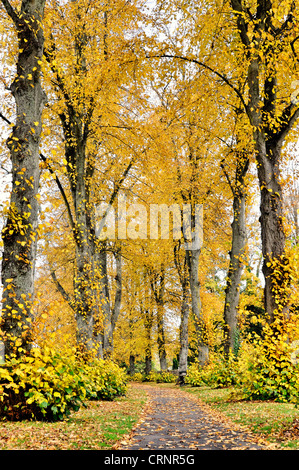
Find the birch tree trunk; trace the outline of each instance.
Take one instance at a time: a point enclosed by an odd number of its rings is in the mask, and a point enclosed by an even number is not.
[[[37,230],[39,206],[37,198],[40,174],[39,169],[39,147],[40,141],[42,112],[46,100],[46,96],[41,86],[40,74],[44,43],[42,24],[45,0],[22,0],[20,11],[16,12],[8,1],[2,0],[2,4],[13,21],[18,35],[18,46],[17,71],[16,76],[11,86],[11,91],[16,103],[16,122],[11,135],[7,142],[10,151],[12,166],[12,190],[6,223],[2,232],[2,236],[4,248],[1,274],[3,287],[1,328],[4,335],[5,353],[8,357],[15,352],[19,355],[31,348],[30,321],[32,317],[32,308],[34,296],[34,278],[37,238]]]

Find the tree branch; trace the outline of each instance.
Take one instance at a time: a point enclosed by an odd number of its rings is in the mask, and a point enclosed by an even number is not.
[[[191,63],[193,63],[204,68],[208,70],[218,77],[230,87],[236,94],[239,98],[247,114],[249,110],[247,105],[242,94],[230,81],[227,77],[219,72],[208,65],[194,58],[190,58],[182,56],[169,54],[164,54],[160,55],[146,56],[146,58],[169,58],[182,60]]]
[[[20,19],[19,16],[8,0],[1,0],[2,3],[6,11],[15,24],[16,26]]]
[[[52,267],[50,265],[50,273],[53,281],[57,289],[60,293],[64,299],[69,305],[72,309],[74,311],[75,311],[75,307],[74,302],[70,297],[58,280],[56,276],[56,274]]]
[[[224,161],[223,159],[220,164],[221,167],[225,176],[230,187],[232,192],[233,196],[235,196],[235,190],[233,184],[232,184],[229,176],[225,168],[223,163]]]
[[[62,185],[58,177],[55,172],[52,168],[47,158],[41,153],[40,152],[40,157],[46,164],[48,169],[53,176],[59,190],[66,206],[67,211],[70,224],[73,230],[75,226],[70,206],[64,190]],[[12,124],[10,120],[7,118],[0,112],[0,118],[5,121],[8,125]]]
[[[12,124],[10,120],[7,118],[0,112],[0,116],[2,119],[3,120],[9,125],[11,125]]]
[[[62,185],[58,177],[48,161],[48,159],[41,153],[40,152],[40,156],[42,160],[46,163],[47,167],[50,172],[54,177],[53,179],[54,179],[60,192],[66,207],[68,215],[68,217],[72,230],[75,226],[70,206],[66,195]]]
[[[98,233],[100,234],[105,224],[105,220],[112,205],[120,189],[122,184],[131,168],[133,164],[134,159],[132,159],[129,163],[122,176],[115,186],[106,209],[103,215],[99,226]]]
[[[297,60],[298,62],[298,56],[295,50],[295,45],[294,47],[295,42],[299,39],[299,36],[297,36],[291,43],[291,48],[294,55],[294,56]]]
[[[237,24],[239,32],[243,45],[247,47],[250,45],[250,41],[247,34],[247,26],[244,19],[244,14],[245,12],[242,6],[241,2],[238,1],[240,0],[231,0],[231,6],[235,15],[237,18]]]
[[[286,107],[282,114],[282,115],[281,119],[282,123],[279,130],[276,134],[273,135],[273,138],[278,142],[282,143],[284,140],[289,131],[295,123],[299,117],[299,109],[297,104],[291,103],[290,105]],[[292,112],[296,106],[297,108],[292,115]]]

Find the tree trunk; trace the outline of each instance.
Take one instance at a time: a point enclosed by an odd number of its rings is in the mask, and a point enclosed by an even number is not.
[[[20,12],[16,12],[7,1],[2,0],[3,5],[14,23],[18,34],[18,45],[17,72],[16,77],[11,86],[11,91],[14,97],[16,105],[16,122],[11,135],[7,142],[10,151],[12,166],[12,192],[5,226],[2,232],[2,236],[4,249],[1,274],[3,287],[1,328],[4,335],[5,353],[8,357],[15,352],[19,355],[31,348],[30,322],[32,318],[32,311],[34,292],[34,277],[37,239],[37,231],[39,204],[37,198],[40,174],[39,169],[39,148],[40,140],[42,111],[47,98],[41,87],[40,77],[41,63],[43,55],[44,39],[42,27],[45,0],[22,0]]]
[[[265,278],[264,297],[264,305],[270,323],[274,322],[277,313],[288,314],[288,296],[287,292],[290,284],[289,262],[285,252],[285,235],[283,225],[283,219],[282,188],[279,180],[280,172],[281,148],[286,137],[298,119],[299,111],[297,100],[292,100],[292,93],[290,88],[290,101],[282,109],[280,101],[277,97],[280,85],[277,79],[277,64],[285,59],[282,55],[287,46],[292,48],[294,41],[292,28],[295,17],[296,2],[291,2],[281,27],[276,28],[273,23],[273,10],[271,1],[263,1],[257,2],[255,12],[251,11],[238,0],[231,0],[231,6],[236,18],[236,23],[240,39],[244,47],[244,54],[248,62],[247,82],[248,86],[248,102],[239,94],[249,119],[252,126],[256,152],[256,159],[261,199],[260,214],[263,261],[263,273]],[[249,36],[248,24],[253,24],[254,17],[254,36]],[[283,83],[283,95],[287,97],[287,91]],[[293,49],[294,61],[299,59]]]
[[[150,309],[146,309],[144,316],[144,322],[146,334],[145,358],[145,374],[147,375],[151,372],[152,366],[152,342],[151,338],[152,328],[153,319],[152,317],[152,313]]]
[[[129,375],[132,376],[135,374],[135,356],[131,354],[129,358]]]
[[[245,215],[246,193],[244,184],[244,180],[249,164],[249,160],[242,158],[242,154],[238,156],[235,179],[235,185],[231,188],[233,192],[233,211],[232,234],[232,244],[230,254],[230,261],[227,279],[227,283],[225,293],[224,320],[225,324],[224,331],[224,353],[227,358],[230,352],[237,353],[237,308],[239,303],[240,289],[240,284],[243,267],[243,258],[246,241],[246,222]]]
[[[287,304],[286,290],[290,282],[290,278],[288,272],[284,270],[284,266],[288,264],[285,253],[285,235],[283,225],[283,201],[281,185],[279,181],[280,171],[281,148],[288,126],[281,117],[282,124],[279,130],[274,130],[270,127],[269,123],[275,108],[276,93],[275,89],[276,83],[275,73],[264,85],[267,90],[263,112],[259,111],[260,101],[259,89],[261,80],[258,59],[252,59],[248,71],[250,100],[249,105],[251,110],[249,114],[251,122],[254,127],[254,136],[259,185],[261,198],[260,205],[260,215],[263,261],[262,270],[265,278],[264,297],[264,306],[271,324],[274,320],[276,313],[282,312],[286,313],[288,309]]]
[[[208,361],[209,357],[209,350],[206,337],[206,333],[204,321],[202,317],[201,306],[200,289],[199,274],[198,276],[200,250],[186,250],[186,254],[188,267],[189,271],[189,280],[190,284],[191,298],[192,312],[195,324],[197,336],[198,356],[199,365],[201,366],[205,365]]]
[[[178,367],[179,377],[179,384],[182,385],[185,383],[185,377],[187,373],[188,363],[188,358],[189,340],[188,336],[189,316],[190,307],[189,303],[190,291],[189,283],[187,255],[186,251],[185,251],[183,263],[181,263],[180,256],[180,252],[181,244],[179,243],[174,246],[174,260],[176,268],[178,272],[179,277],[182,288],[181,318],[180,329],[180,340],[179,363]]]
[[[184,283],[183,290],[183,295],[181,309],[180,339],[179,363],[178,367],[179,377],[179,382],[182,386],[185,382],[185,377],[187,373],[188,364],[187,359],[188,361],[188,347],[189,349],[188,334],[189,312],[188,292],[186,288],[188,286]]]
[[[116,248],[114,256],[115,256],[116,266],[116,274],[115,278],[116,284],[114,304],[111,308],[111,304],[107,268],[107,248],[105,242],[101,242],[97,248],[95,256],[97,260],[96,264],[97,278],[97,283],[99,294],[99,313],[100,321],[102,321],[101,335],[103,355],[104,358],[111,358],[113,351],[113,336],[116,323],[120,312],[122,293],[122,270],[121,253],[119,248]]]
[[[105,241],[101,244],[102,248],[98,250],[96,254],[97,260],[97,281],[99,289],[99,304],[100,320],[102,323],[101,333],[103,354],[103,358],[110,358],[112,354],[113,348],[113,342],[112,338],[113,336],[111,318],[110,296],[109,289],[108,281],[107,264],[107,254]]]
[[[167,370],[167,360],[165,344],[164,318],[164,303],[160,301],[157,305],[157,324],[158,338],[157,336],[158,349],[160,365],[161,370]]]
[[[68,177],[69,179],[74,210],[74,219],[72,223],[73,233],[75,244],[76,264],[74,284],[74,293],[75,315],[77,326],[77,342],[79,350],[83,352],[90,352],[97,347],[94,335],[95,320],[98,316],[98,309],[95,280],[95,245],[93,219],[90,213],[90,190],[89,186],[90,182],[87,177],[86,160],[86,140],[84,136],[82,117],[76,115],[75,109],[68,106],[67,110],[67,114],[60,114],[63,127],[65,140],[65,154],[67,162]]]
[[[283,211],[282,190],[279,180],[280,175],[279,166],[279,161],[281,153],[281,149],[279,144],[272,144],[272,149],[266,144],[267,152],[265,153],[260,148],[257,156],[258,164],[258,175],[261,192],[260,215],[263,261],[262,269],[265,280],[264,295],[264,306],[269,318],[270,324],[274,321],[276,313],[281,312],[287,315],[288,307],[288,297],[286,293],[289,286],[290,280],[287,270],[283,270],[289,264],[285,254],[285,234],[282,222],[284,215]]]
[[[164,303],[165,281],[165,272],[164,267],[162,264],[160,271],[158,275],[153,274],[150,281],[151,287],[155,300],[157,307],[157,338],[158,350],[160,365],[161,370],[167,370],[167,360],[165,342],[164,319]]]

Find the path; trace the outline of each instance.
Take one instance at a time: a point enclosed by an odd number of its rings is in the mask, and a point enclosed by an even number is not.
[[[195,397],[180,389],[172,389],[142,384],[133,386],[141,386],[146,390],[149,401],[148,409],[144,419],[140,422],[132,433],[130,439],[120,444],[119,450],[157,450],[161,449],[168,450],[172,449],[179,450],[252,450],[267,449],[255,442],[254,437],[233,425],[221,415],[204,405]]]

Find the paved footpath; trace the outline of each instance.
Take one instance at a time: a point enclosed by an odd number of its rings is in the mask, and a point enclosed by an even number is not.
[[[257,443],[257,439],[232,424],[229,420],[200,402],[197,398],[179,388],[173,389],[142,384],[133,386],[141,386],[146,390],[148,397],[148,406],[144,417],[133,431],[129,439],[125,440],[118,448],[122,450],[169,450],[173,449],[178,450],[258,450],[269,449],[266,445]]]

